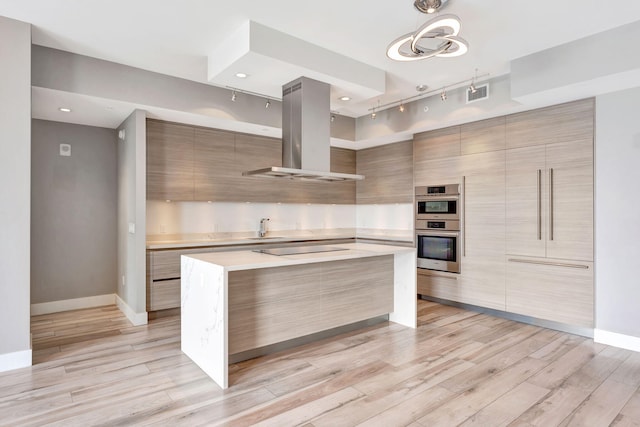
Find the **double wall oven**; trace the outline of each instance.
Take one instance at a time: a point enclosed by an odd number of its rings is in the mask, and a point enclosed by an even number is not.
[[[415,199],[416,207],[415,220],[417,255],[417,267],[422,268],[456,273],[460,273],[460,201],[459,184],[449,184],[437,186],[420,186],[415,188]]]

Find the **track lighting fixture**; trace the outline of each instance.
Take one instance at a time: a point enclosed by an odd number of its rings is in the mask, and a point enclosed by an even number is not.
[[[371,119],[374,120],[376,119],[376,115],[375,108],[374,108],[372,113],[371,114]]]
[[[330,121],[333,122],[334,122],[336,117],[333,113],[330,117]]]
[[[237,97],[236,91],[234,91],[236,90],[232,91],[231,101],[234,102],[236,101]]]
[[[265,104],[265,109],[268,109],[269,108],[271,104],[270,105],[270,101],[268,98]]]
[[[475,85],[477,78],[477,71],[478,69],[476,67],[475,72],[474,77],[473,77],[470,85],[468,90],[472,93],[476,93],[477,91],[477,89]]]
[[[399,107],[399,110],[402,114],[405,110],[404,104],[402,101]]]
[[[444,87],[440,95],[442,101],[446,101],[447,99],[446,89],[445,91]]]

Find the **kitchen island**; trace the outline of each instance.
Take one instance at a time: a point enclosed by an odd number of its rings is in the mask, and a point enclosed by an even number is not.
[[[228,388],[228,367],[230,355],[245,353],[252,350],[387,315],[390,321],[412,328],[416,328],[416,257],[414,248],[360,243],[334,244],[325,252],[316,252],[280,255],[248,251],[221,252],[181,256],[181,350],[197,364],[222,388]]]

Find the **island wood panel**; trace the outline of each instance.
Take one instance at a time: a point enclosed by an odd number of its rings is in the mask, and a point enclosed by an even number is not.
[[[507,284],[506,305],[507,311],[576,326],[593,328],[593,262],[578,262],[571,260],[551,260],[547,258],[538,258],[507,256]]]
[[[460,126],[454,126],[452,127],[419,133],[415,134],[413,139],[414,143],[414,156],[422,162],[433,159],[457,156],[461,155]]]
[[[580,141],[547,145],[546,149],[547,181],[553,175],[553,183],[549,182],[547,193],[548,202],[546,256],[552,258],[593,261],[593,207],[594,193],[593,150],[590,146]]]
[[[356,151],[357,173],[365,176],[364,180],[356,182],[356,199],[358,204],[395,203],[412,203],[414,196],[413,173],[413,141],[405,141]]]
[[[501,117],[493,118],[461,125],[461,154],[465,155],[506,149],[506,116]]]
[[[505,310],[505,267],[504,263],[505,245],[505,150],[461,156],[463,179],[461,188],[463,205],[462,210],[461,268],[459,297],[461,301],[470,304],[502,310]]]
[[[594,114],[594,98],[581,100],[515,114],[506,117],[506,145],[508,149],[563,142],[582,142],[591,147],[593,140]]]
[[[146,184],[148,200],[171,200],[182,201],[194,200],[194,142],[195,132],[193,127],[184,125],[147,119],[147,131]]]
[[[180,279],[172,279],[170,280],[155,281],[150,283],[149,294],[148,300],[149,300],[147,309],[150,311],[154,311],[180,307],[181,293],[181,286]]]
[[[506,254],[546,257],[546,224],[548,208],[547,203],[547,193],[546,146],[535,146],[516,149],[507,150],[506,157]]]
[[[393,254],[366,258],[325,262],[301,265],[229,272],[228,287],[228,332],[229,354],[234,354],[379,316],[393,311],[393,264]]]
[[[194,183],[194,200],[209,201],[226,199],[228,191],[233,191],[231,177],[239,178],[239,174],[235,165],[235,133],[202,128],[195,128]]]

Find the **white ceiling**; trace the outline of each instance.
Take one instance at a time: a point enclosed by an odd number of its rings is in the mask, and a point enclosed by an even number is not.
[[[536,2],[528,0],[451,0],[441,12],[457,14],[462,22],[461,36],[471,44],[469,53],[459,58],[436,58],[408,63],[393,62],[385,56],[386,46],[396,37],[414,30],[429,18],[413,9],[413,0],[366,1],[362,0],[309,2],[297,0],[246,1],[212,0],[102,0],[0,0],[0,15],[33,23],[33,43],[103,59],[200,82],[225,86],[229,81],[217,82],[208,78],[208,57],[223,48],[226,39],[249,21],[254,22],[386,72],[386,88],[381,95],[345,102],[332,95],[331,109],[350,116],[363,116],[371,107],[415,95],[415,85],[425,84],[432,88],[440,88],[471,77],[477,67],[479,74],[490,73],[491,77],[508,73],[510,60],[622,25],[640,20],[640,2],[633,0],[565,0],[553,2]],[[273,89],[259,83],[261,71],[272,80],[279,79],[277,68],[264,66],[252,69],[252,74],[244,83],[239,78],[235,87],[250,87],[255,93],[270,94]],[[280,86],[289,80],[283,76],[276,84]],[[113,115],[119,110],[115,105]]]

